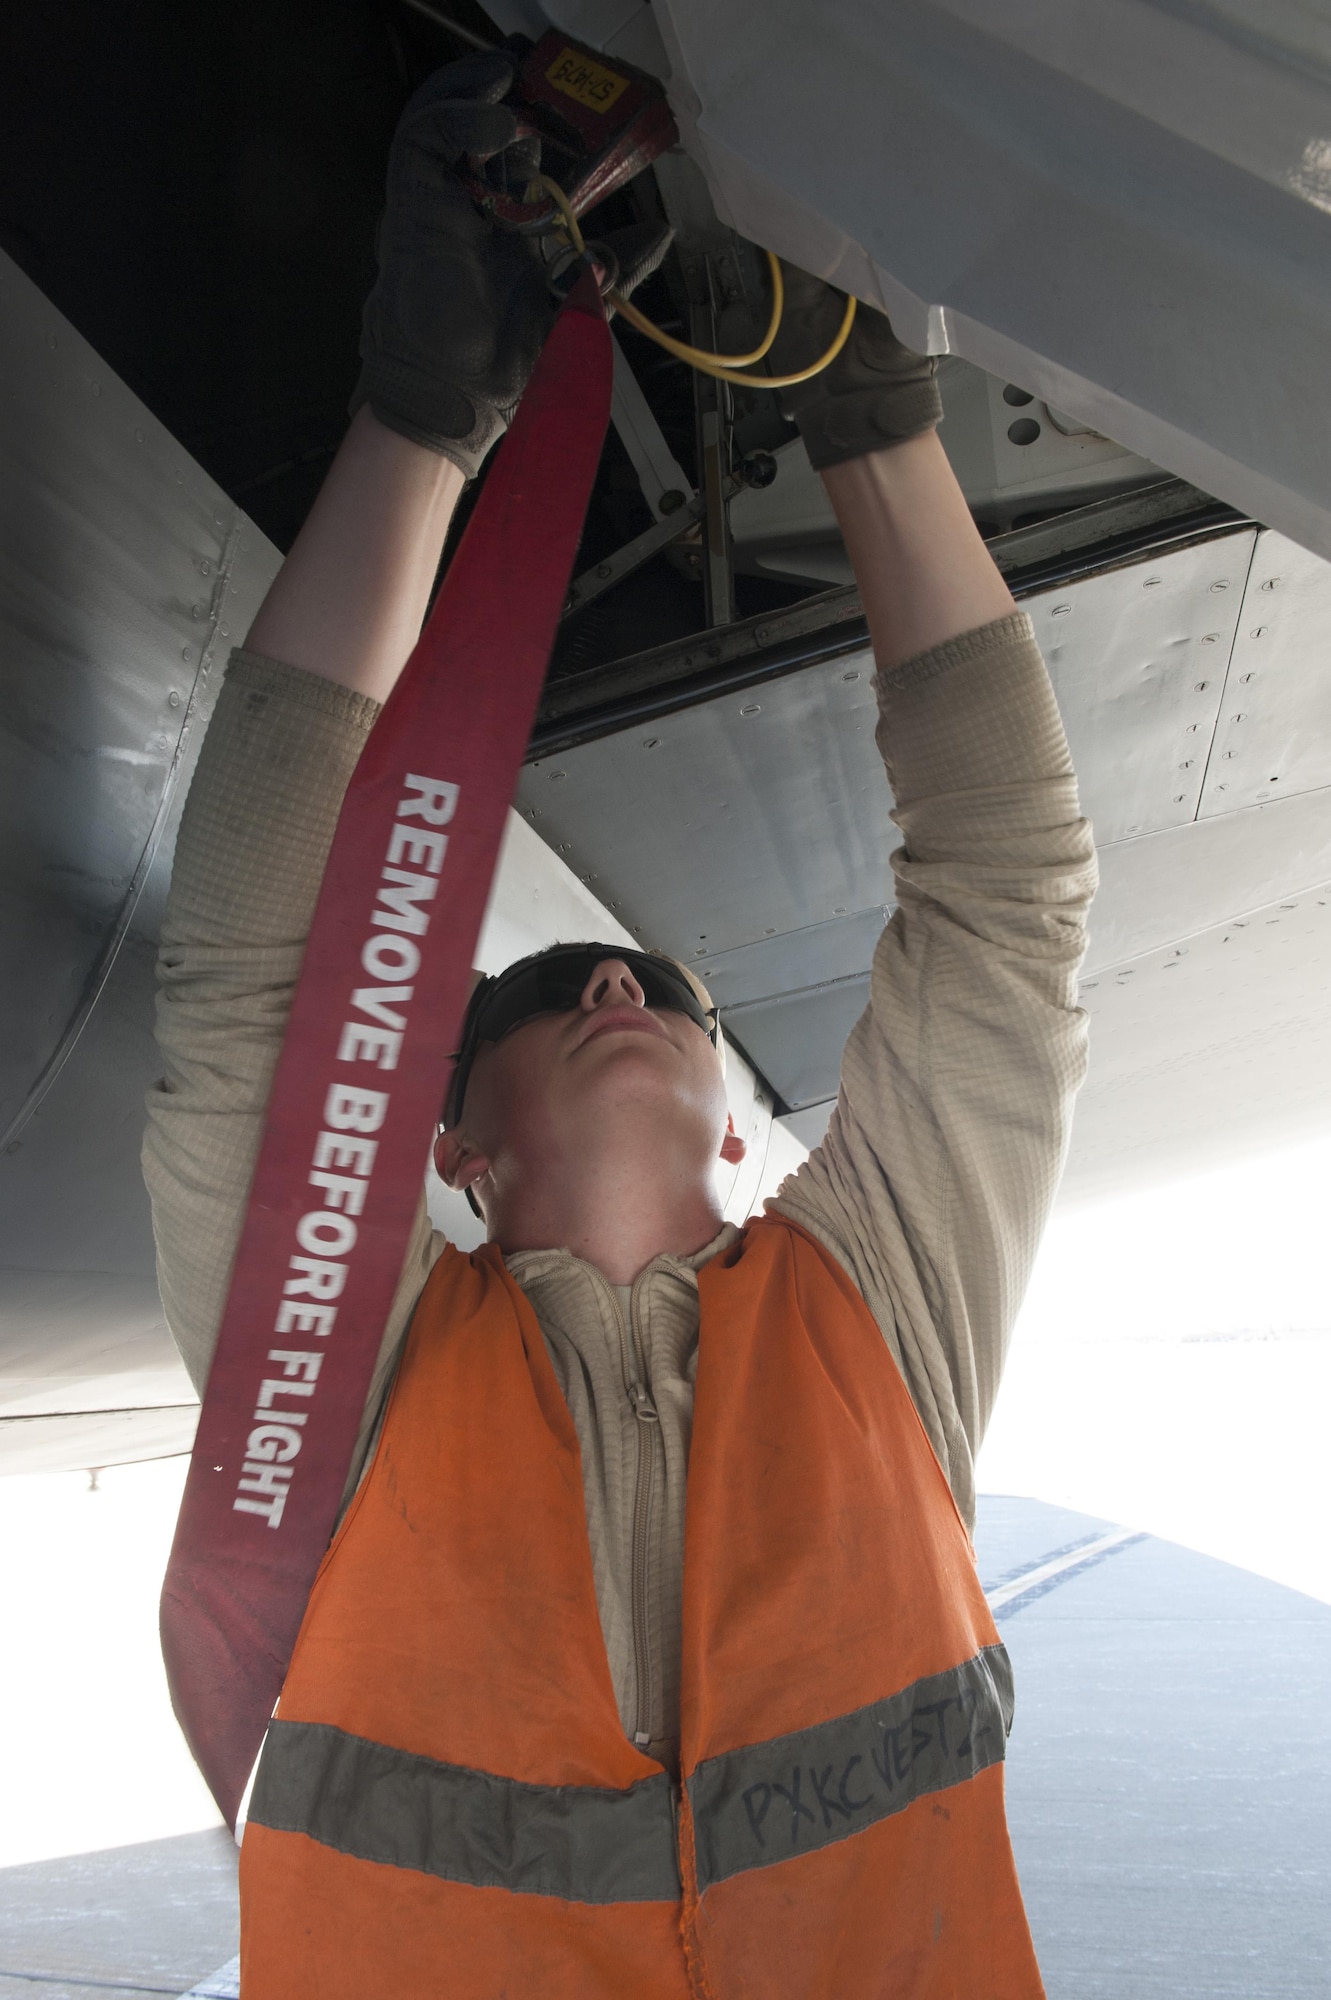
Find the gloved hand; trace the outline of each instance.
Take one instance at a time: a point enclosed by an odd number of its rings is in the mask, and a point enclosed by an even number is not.
[[[829,367],[808,381],[777,392],[782,410],[797,421],[813,467],[821,469],[905,440],[937,426],[943,412],[936,381],[937,359],[917,354],[898,341],[886,316],[860,303],[846,344]],[[785,308],[778,336],[766,360],[773,375],[790,373],[815,361],[834,341],[845,313],[845,294],[783,260]]]
[[[611,260],[602,289],[613,289],[625,298],[658,269],[673,244],[675,232],[672,226],[657,221],[628,225],[612,231],[602,231],[588,238],[589,253],[599,261],[603,251],[609,251]],[[613,317],[613,307],[607,306],[608,316]]]
[[[538,253],[527,240],[498,226],[479,211],[452,171],[466,153],[487,160],[486,175],[497,186],[522,186],[539,167],[539,140],[518,138],[516,116],[499,101],[513,82],[514,63],[502,52],[479,53],[441,68],[414,94],[399,122],[388,160],[387,202],[378,240],[379,275],[364,309],[361,342],[363,369],[350,409],[368,402],[382,423],[453,460],[470,478],[505,428],[535,365],[555,310]]]

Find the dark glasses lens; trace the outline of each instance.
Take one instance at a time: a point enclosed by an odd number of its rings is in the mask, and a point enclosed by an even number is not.
[[[481,1044],[499,1041],[522,1024],[544,1013],[571,1011],[579,1005],[585,986],[596,966],[609,958],[625,963],[642,989],[646,1007],[683,1012],[715,1042],[717,1025],[682,972],[665,959],[612,944],[562,946],[508,968],[503,974],[478,986],[469,1006],[445,1111],[445,1123],[452,1123],[460,1111],[470,1067]]]
[[[527,1020],[546,1012],[568,1011],[578,1006],[589,978],[597,965],[612,957],[625,963],[642,989],[647,1006],[683,1011],[709,1034],[713,1027],[697,995],[682,974],[667,962],[644,953],[608,945],[563,948],[514,967],[498,977],[490,991],[482,993],[473,1019],[476,1042],[496,1041]]]

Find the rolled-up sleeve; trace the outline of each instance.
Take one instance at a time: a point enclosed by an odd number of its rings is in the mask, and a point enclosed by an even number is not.
[[[1017,614],[970,632],[877,678],[880,742],[904,844],[892,856],[897,906],[875,952],[869,1006],[848,1039],[838,1100],[825,1138],[773,1203],[825,1241],[853,1275],[896,1357],[964,1515],[974,1515],[974,1459],[995,1399],[1006,1349],[1065,1158],[1073,1101],[1087,1062],[1086,1024],[1075,994],[1097,864],[1052,689],[1025,615]]]

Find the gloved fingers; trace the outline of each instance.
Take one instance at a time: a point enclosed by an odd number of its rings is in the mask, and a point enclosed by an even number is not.
[[[857,314],[855,330],[857,336],[855,350],[857,362],[865,371],[896,377],[907,371],[927,368],[936,373],[936,358],[920,354],[903,343],[896,334],[887,315],[879,309],[862,304]]]
[[[521,198],[530,180],[540,172],[542,149],[540,134],[525,133],[486,161],[483,169],[485,181],[499,192]]]
[[[909,349],[898,339],[885,313],[863,306],[856,314],[847,342],[824,370],[778,392],[782,410],[797,419],[812,466],[820,470],[921,434],[938,423],[943,412],[936,382],[936,360]],[[786,310],[767,360],[769,371],[778,376],[806,368],[827,352],[843,321],[846,295],[798,267],[782,263]]]
[[[612,252],[618,268],[613,287],[626,298],[661,265],[674,239],[674,228],[667,224],[648,222],[628,226],[614,231],[600,233],[594,243],[588,243],[593,256],[599,243],[603,243]]]
[[[781,263],[784,297],[783,312],[776,339],[766,359],[771,374],[787,374],[809,365],[830,345],[839,329],[846,308],[846,295],[825,281],[782,258]]]
[[[452,167],[466,154],[483,161],[514,143],[519,129],[515,114],[501,103],[511,88],[517,71],[514,60],[502,50],[476,53],[437,69],[414,94],[401,114],[393,146],[395,162],[411,161],[417,171],[432,179],[438,166]]]
[[[496,104],[506,96],[516,76],[516,62],[505,51],[496,50],[475,53],[438,68],[415,92],[405,108],[405,116],[412,116],[417,110],[444,102],[468,100],[481,104]]]
[[[506,105],[441,99],[404,114],[398,133],[399,155],[417,177],[432,180],[467,157],[484,162],[520,143],[518,118]]]
[[[785,297],[785,309],[798,318],[817,311],[839,310],[844,312],[845,294],[829,283],[783,258],[780,259]]]

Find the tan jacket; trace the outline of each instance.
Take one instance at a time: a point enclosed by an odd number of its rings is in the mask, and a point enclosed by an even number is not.
[[[905,844],[892,857],[898,907],[876,950],[870,1003],[845,1047],[840,1095],[825,1140],[782,1188],[774,1204],[826,1243],[855,1281],[889,1344],[966,1519],[974,1515],[973,1457],[992,1408],[1011,1327],[1058,1178],[1086,1053],[1085,1021],[1074,1001],[1096,862],[1051,688],[1025,617],[1018,614],[962,636],[877,678],[879,735]],[[151,1094],[144,1152],[166,1316],[197,1386],[205,1381],[294,982],[342,795],[377,706],[318,676],[243,652],[235,654],[203,748],[181,828],[159,959],[162,1081]],[[654,1260],[626,1296],[563,1249],[521,1252],[507,1261],[535,1307],[580,1437],[589,1532],[604,1636],[626,1732],[667,1759],[676,1740],[684,1501],[697,1347],[697,1269],[730,1235],[696,1252]],[[375,1372],[352,1478],[358,1477],[415,1302],[441,1246],[422,1203]],[[655,1411],[644,1498],[641,1401],[628,1393],[636,1373]]]

